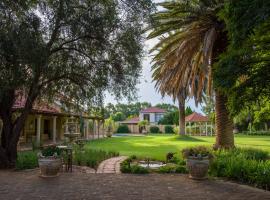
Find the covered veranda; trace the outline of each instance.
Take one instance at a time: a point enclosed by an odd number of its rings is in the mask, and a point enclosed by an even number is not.
[[[192,113],[192,114],[185,117],[185,131],[187,135],[212,136],[214,133],[214,127],[212,123],[209,119],[208,117],[196,112]]]

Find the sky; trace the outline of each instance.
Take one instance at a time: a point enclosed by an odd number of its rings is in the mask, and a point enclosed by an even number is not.
[[[153,106],[159,103],[166,103],[175,104],[177,107],[177,102],[174,103],[172,98],[166,95],[163,99],[161,95],[161,94],[158,93],[155,88],[155,82],[152,81],[151,62],[152,56],[148,53],[152,46],[153,47],[157,41],[157,39],[154,39],[150,40],[146,40],[144,43],[145,56],[143,57],[142,64],[143,68],[142,69],[142,74],[140,78],[140,84],[137,85],[138,91],[138,97],[137,101],[140,102],[150,102]],[[107,94],[105,100],[105,104],[110,103],[116,104],[117,103],[127,103],[127,100],[124,99],[118,102],[111,95]],[[202,113],[200,104],[197,108],[195,105],[194,100],[190,99],[186,101],[186,106],[190,106],[191,108],[197,112],[198,112]],[[155,0],[156,3],[162,1],[160,0]],[[134,102],[130,102],[132,103],[136,102],[135,100]]]

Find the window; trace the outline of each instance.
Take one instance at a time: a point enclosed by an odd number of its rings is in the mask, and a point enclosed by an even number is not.
[[[155,114],[155,122],[159,122],[163,117],[163,114]]]
[[[143,117],[144,120],[150,121],[150,115],[148,114],[144,114]]]

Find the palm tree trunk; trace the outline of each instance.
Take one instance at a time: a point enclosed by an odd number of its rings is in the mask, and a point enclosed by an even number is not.
[[[223,148],[227,149],[232,148],[234,147],[234,143],[233,126],[233,122],[231,118],[230,120],[229,112],[226,106],[227,101],[227,97],[219,92],[217,91],[215,91],[216,97],[216,102],[215,106],[216,114],[216,142],[214,146],[217,149]]]
[[[179,108],[179,134],[181,135],[185,135],[185,99],[181,97],[178,98]]]

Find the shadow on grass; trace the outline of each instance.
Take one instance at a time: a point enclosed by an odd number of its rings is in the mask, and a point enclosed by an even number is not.
[[[192,137],[190,136],[185,135],[181,136],[178,136],[171,139],[174,140],[179,141],[194,142],[205,142],[206,144],[207,141],[197,138]]]

